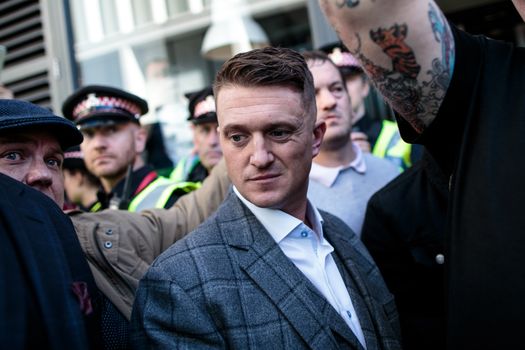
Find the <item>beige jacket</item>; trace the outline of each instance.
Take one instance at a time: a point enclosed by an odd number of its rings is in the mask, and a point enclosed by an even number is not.
[[[107,210],[97,213],[84,213],[74,212],[70,215],[98,287],[125,316],[129,319],[136,289],[139,281],[155,258],[175,242],[194,229],[216,210],[227,194],[230,183],[223,160],[213,170],[210,175],[203,183],[201,188],[180,198],[173,207],[167,210],[163,209],[156,209],[135,213],[117,210]]]

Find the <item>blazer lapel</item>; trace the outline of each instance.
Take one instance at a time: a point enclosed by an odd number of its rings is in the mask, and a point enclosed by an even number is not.
[[[395,338],[394,331],[391,324],[386,318],[382,310],[383,305],[371,295],[371,288],[386,288],[382,280],[377,267],[357,236],[354,234],[350,237],[348,231],[342,231],[337,225],[331,225],[329,220],[325,222],[324,233],[334,248],[334,258],[342,275],[355,307],[363,329],[368,350],[382,348],[390,348],[390,346],[384,346],[391,343],[390,339]],[[371,283],[375,278],[379,279],[378,283]],[[394,344],[393,348],[397,348],[398,344]],[[350,244],[353,248],[348,250]]]
[[[374,325],[371,319],[369,311],[366,304],[361,296],[354,283],[353,279],[346,266],[342,263],[337,254],[333,254],[334,261],[335,261],[341,274],[355,310],[359,319],[360,325],[364,335],[367,348],[367,350],[378,349],[377,337],[374,329]]]
[[[311,348],[321,350],[339,348],[333,336],[326,326],[324,315],[327,303],[315,290],[315,288],[293,263],[287,258],[273,239],[251,212],[240,201],[235,194],[231,194],[227,200],[229,211],[228,217],[224,216],[218,218],[221,232],[226,233],[225,238],[229,245],[235,248],[236,256],[241,268],[272,301],[297,332]]]
[[[346,322],[336,310],[323,298],[325,302],[327,307],[324,309],[323,316],[326,324],[329,326],[333,333],[336,333],[339,337],[343,339],[350,345],[352,349],[365,350],[355,335],[349,327]]]

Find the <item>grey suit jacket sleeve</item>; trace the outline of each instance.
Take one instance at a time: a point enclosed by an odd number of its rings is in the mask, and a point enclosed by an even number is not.
[[[132,334],[132,342],[134,349],[226,349],[226,343],[218,331],[210,315],[202,306],[204,304],[197,305],[189,295],[161,269],[152,267],[146,276],[142,279],[137,293],[131,320]],[[176,314],[174,310],[175,304],[177,308]]]

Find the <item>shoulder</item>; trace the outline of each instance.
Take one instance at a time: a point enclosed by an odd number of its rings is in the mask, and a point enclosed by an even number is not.
[[[422,162],[418,162],[400,174],[393,179],[387,184],[379,190],[371,197],[370,202],[375,202],[385,198],[397,195],[405,191],[409,188],[414,187],[414,182],[417,181],[417,178],[421,177],[423,173]]]
[[[225,202],[216,212],[186,236],[173,244],[154,261],[152,268],[170,275],[178,275],[179,271],[185,275],[195,273],[197,268],[203,269],[226,256],[227,244],[222,233],[221,224],[230,217],[231,209],[228,203],[231,203],[231,199]]]
[[[396,176],[400,172],[398,168],[391,162],[382,158],[380,158],[369,153],[364,153],[363,155],[367,168],[371,171],[377,172],[380,171],[384,173],[396,174]]]

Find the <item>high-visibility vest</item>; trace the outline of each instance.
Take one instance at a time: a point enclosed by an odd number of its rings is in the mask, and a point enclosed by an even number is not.
[[[173,192],[177,190],[182,190],[187,193],[192,191],[200,187],[201,183],[183,182],[175,182],[163,177],[159,177],[150,183],[139,193],[131,200],[127,210],[134,212],[155,208],[165,208]],[[90,209],[90,212],[97,212],[103,209],[100,202],[96,202]]]
[[[375,156],[389,160],[395,163],[401,170],[405,170],[412,165],[411,158],[411,154],[412,146],[403,141],[400,134],[396,123],[385,119],[382,123],[382,128],[374,147],[372,153]]]
[[[135,212],[153,208],[163,208],[165,207],[174,191],[178,190],[182,190],[187,193],[199,188],[201,184],[189,182],[175,182],[169,179],[163,177],[159,177],[151,183],[132,199],[128,207],[128,211]]]
[[[169,179],[176,182],[182,182],[186,181],[189,175],[193,170],[200,162],[199,158],[196,154],[192,156],[184,157],[178,162],[174,170],[170,173]]]
[[[92,205],[89,209],[89,212],[96,212],[100,211],[102,206],[101,202],[98,201]]]

